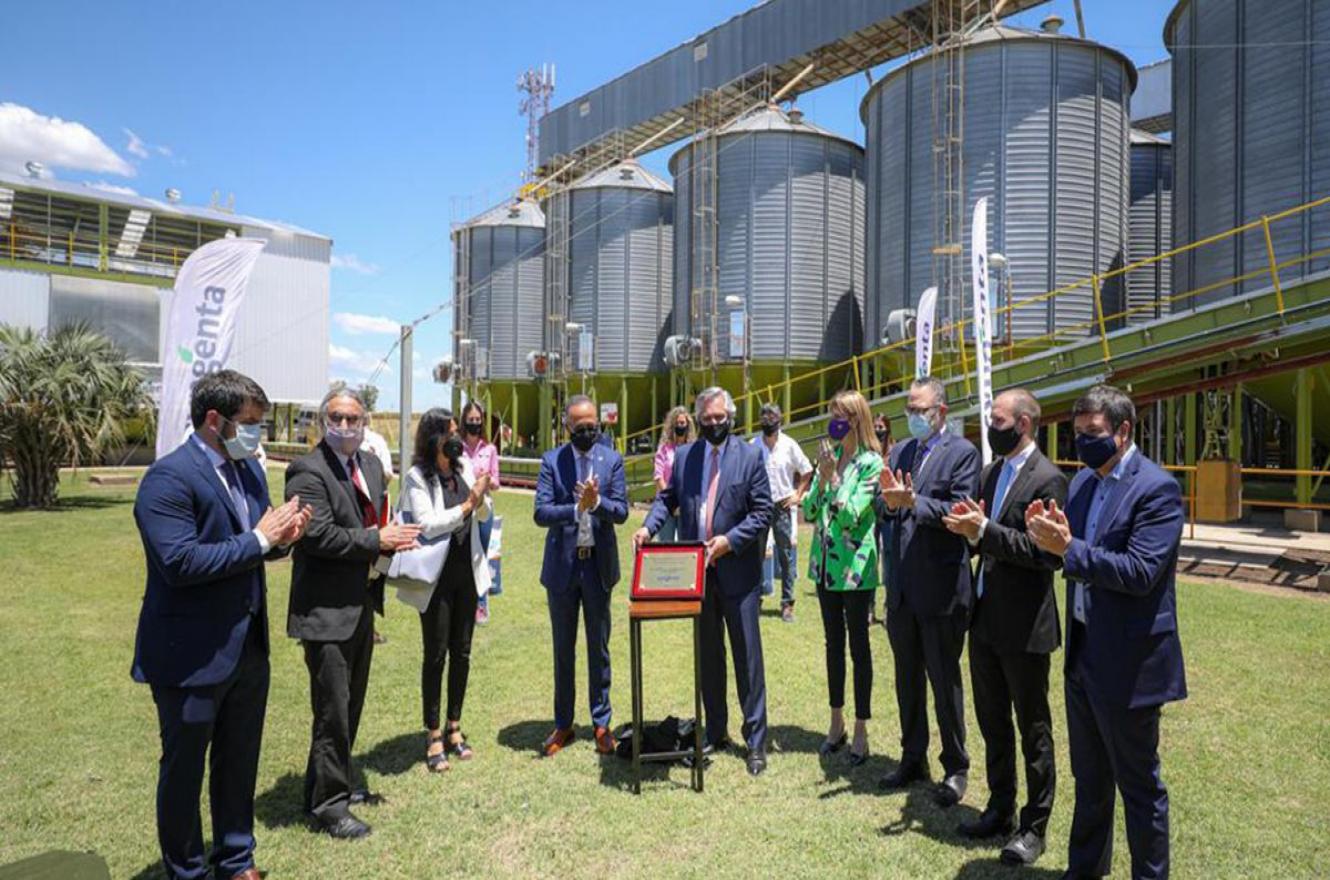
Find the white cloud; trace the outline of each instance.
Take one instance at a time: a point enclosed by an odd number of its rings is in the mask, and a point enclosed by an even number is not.
[[[174,154],[172,149],[166,146],[160,145],[156,145],[152,148],[160,155],[167,158],[173,158]]]
[[[345,332],[352,335],[375,334],[391,335],[395,336],[400,335],[400,323],[386,317],[365,315],[353,313],[339,312],[333,314],[333,320],[336,325]]]
[[[128,138],[128,142],[125,149],[131,154],[137,157],[144,159],[148,158],[150,154],[147,146],[138,135],[128,128],[122,129]]]
[[[354,254],[347,254],[343,255],[333,254],[330,261],[331,267],[335,269],[345,269],[363,275],[375,275],[380,272],[379,265],[362,261]]]
[[[137,191],[130,187],[112,183],[102,180],[94,182],[85,182],[85,186],[93,189],[110,193],[125,195],[138,195]]]
[[[329,348],[330,378],[360,378],[367,377],[378,369],[382,356],[358,351],[331,343]],[[393,372],[391,362],[382,366],[381,373],[386,374]]]
[[[13,103],[0,103],[0,169],[21,174],[27,161],[37,161],[54,168],[134,176],[135,169],[88,128],[80,123],[40,114],[25,106]]]

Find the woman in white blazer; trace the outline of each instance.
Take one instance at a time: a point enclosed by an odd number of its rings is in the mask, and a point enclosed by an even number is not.
[[[423,608],[420,615],[424,650],[421,679],[424,725],[427,730],[426,765],[432,773],[449,769],[449,756],[466,761],[474,755],[459,727],[470,665],[470,653],[478,600],[490,587],[490,568],[479,534],[480,522],[490,520],[493,506],[488,493],[488,475],[475,476],[462,454],[463,444],[451,411],[434,407],[423,415],[416,432],[413,463],[403,482],[403,508],[422,529],[422,539],[449,541],[440,576],[428,596],[413,596],[412,604]],[[448,666],[446,728],[441,728],[440,701],[444,668]]]

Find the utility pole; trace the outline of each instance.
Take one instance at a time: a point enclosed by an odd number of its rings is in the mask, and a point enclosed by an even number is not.
[[[399,446],[400,462],[397,472],[404,475],[411,462],[411,441],[412,389],[413,327],[407,323],[400,326],[400,338],[399,351],[400,355],[399,404]]]

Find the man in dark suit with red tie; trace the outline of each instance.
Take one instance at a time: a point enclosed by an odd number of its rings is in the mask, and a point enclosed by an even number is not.
[[[961,834],[975,839],[1004,835],[1001,861],[1014,865],[1031,865],[1042,855],[1055,787],[1054,747],[1048,694],[1051,653],[1060,646],[1060,629],[1053,581],[1061,559],[1037,548],[1025,528],[1025,510],[1033,501],[1066,503],[1068,479],[1036,446],[1041,407],[1027,390],[1015,387],[999,394],[993,402],[987,440],[996,457],[981,473],[979,500],[960,501],[943,521],[949,530],[966,538],[979,559],[974,608],[971,619],[969,657],[975,712],[984,741],[989,801],[981,816],[958,826]],[[1017,822],[1017,731],[1024,761],[1028,797]]]
[[[318,829],[336,838],[362,838],[371,828],[349,811],[352,803],[373,803],[376,797],[354,785],[351,757],[366,691],[373,646],[373,581],[379,579],[374,566],[382,555],[414,546],[419,526],[386,524],[387,492],[382,467],[375,455],[360,450],[369,413],[357,391],[341,386],[328,393],[320,407],[325,435],[314,450],[289,464],[286,475],[286,497],[301,496],[313,509],[313,517],[302,539],[295,545],[287,628],[288,636],[301,640],[310,677],[314,725],[305,781],[305,808]]]
[[[312,513],[294,498],[277,509],[270,505],[265,474],[254,460],[268,398],[255,381],[235,371],[222,370],[200,377],[192,387],[190,409],[194,432],[183,444],[148,468],[133,507],[146,556],[147,580],[135,642],[132,678],[150,685],[157,710],[162,748],[157,787],[157,826],[165,873],[171,879],[259,880],[254,864],[253,801],[270,675],[264,561],[285,554],[287,546],[302,535]],[[213,843],[211,855],[205,856],[199,807],[205,764],[209,764]]]
[[[1095,386],[1073,405],[1076,454],[1085,466],[1072,480],[1066,509],[1034,502],[1027,510],[1027,527],[1039,548],[1061,558],[1067,590],[1068,617],[1064,675],[1071,765],[1075,783],[1075,804],[1070,836],[1067,880],[1103,877],[1111,871],[1115,794],[1122,794],[1132,878],[1160,880],[1169,876],[1169,797],[1162,778],[1158,748],[1162,705],[1187,698],[1175,592],[1176,565],[1185,516],[1178,482],[1133,445],[1136,412],[1130,397],[1112,386]]]

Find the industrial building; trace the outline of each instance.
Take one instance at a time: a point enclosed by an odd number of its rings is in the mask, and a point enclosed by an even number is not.
[[[740,399],[740,430],[752,431],[758,403],[783,402],[795,437],[816,437],[827,398],[842,386],[862,389],[877,410],[901,420],[901,396],[913,372],[915,304],[926,287],[939,288],[934,373],[947,381],[953,414],[973,433],[976,425],[970,237],[975,202],[986,196],[996,386],[1028,385],[1045,403],[1045,442],[1056,457],[1072,459],[1066,421],[1074,398],[1097,381],[1125,385],[1141,407],[1137,442],[1186,482],[1192,515],[1227,521],[1261,506],[1283,510],[1292,523],[1315,523],[1330,501],[1319,466],[1330,452],[1330,151],[1330,0],[1179,0],[1162,33],[1171,58],[1141,66],[1089,35],[1079,3],[1075,32],[1053,15],[1035,30],[1006,21],[1041,0],[862,0],[840,3],[768,0],[585,94],[549,110],[547,85],[529,182],[517,198],[458,228],[459,243],[494,217],[545,216],[506,257],[532,261],[521,317],[483,289],[502,267],[477,264],[472,243],[457,250],[457,377],[466,393],[495,400],[495,416],[544,448],[557,441],[557,404],[572,389],[595,395],[628,458],[630,487],[650,495],[649,455],[661,415],[705,384],[721,382]],[[820,130],[795,103],[800,93],[884,66],[861,102],[862,143]],[[501,374],[477,356],[487,326],[522,339]],[[634,157],[669,147],[673,187],[641,170]]]
[[[164,201],[63,181],[0,172],[0,322],[42,330],[81,321],[110,337],[154,382],[160,382],[164,337],[176,270],[197,247],[229,235],[265,239],[267,243],[253,271],[245,301],[238,313],[232,366],[259,381],[274,404],[316,405],[327,389],[329,345],[330,238],[288,224],[254,218],[224,210],[184,205],[173,190]]]

